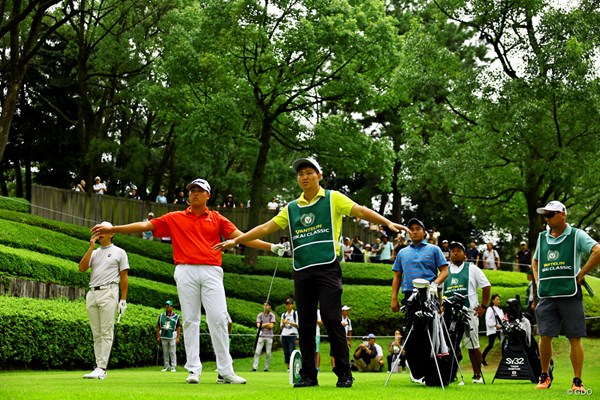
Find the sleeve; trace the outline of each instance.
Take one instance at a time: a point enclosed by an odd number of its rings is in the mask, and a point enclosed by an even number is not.
[[[272,221],[276,223],[281,229],[283,229],[287,228],[289,224],[288,209],[288,205],[284,206],[275,217],[273,217]]]
[[[238,229],[231,221],[224,216],[217,212],[214,212],[218,215],[219,221],[220,235],[225,238],[229,238],[232,233]]]
[[[352,209],[356,204],[356,203],[345,195],[337,191],[332,190],[331,193],[332,204],[339,213],[344,215],[349,216]]]
[[[119,264],[119,272],[130,269],[129,261],[128,260],[128,256],[125,250],[121,249],[121,254]]]
[[[170,213],[169,213],[157,218],[154,218],[150,221],[154,228],[154,236],[159,237],[170,237],[171,235],[170,229],[169,227]]]
[[[435,246],[434,255],[437,269],[440,269],[443,265],[448,265],[448,261],[445,258],[440,248],[436,246]]]
[[[487,308],[485,316],[486,326],[495,328],[496,324],[495,317],[495,312],[492,305],[492,307]]]
[[[402,250],[404,249],[401,249],[396,256],[394,263],[392,267],[392,271],[401,272],[403,272],[402,259]]]
[[[491,284],[485,274],[481,269],[474,267],[469,271],[474,272],[474,277],[476,281],[476,286],[480,288],[491,286]]]
[[[577,249],[581,252],[586,254],[590,254],[594,246],[598,243],[593,239],[583,230],[578,230],[576,240]]]

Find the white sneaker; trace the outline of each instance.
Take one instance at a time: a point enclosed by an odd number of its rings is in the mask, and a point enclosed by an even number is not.
[[[162,372],[167,372],[171,369],[169,368],[165,368],[160,371]]]
[[[418,379],[413,377],[412,373],[410,373],[409,375],[412,383],[416,383],[418,384],[425,385],[425,381],[424,377],[422,377]]]
[[[222,383],[229,384],[246,384],[246,379],[243,378],[238,376],[235,373],[231,373],[233,374],[226,375],[222,377]]]
[[[108,376],[107,375],[106,371],[100,368],[96,368],[90,373],[83,376],[83,378],[90,379],[104,379]]]
[[[176,372],[176,368],[174,367],[173,367],[169,370],[172,372]]]
[[[473,377],[472,383],[475,384],[484,384],[484,382],[483,377],[479,376],[477,379],[477,377]]]
[[[186,379],[186,383],[193,384],[197,384],[200,382],[200,378],[198,374],[194,373],[193,371],[189,371],[188,375]]]

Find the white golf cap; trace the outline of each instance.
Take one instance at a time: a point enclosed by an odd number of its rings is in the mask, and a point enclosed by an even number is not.
[[[202,189],[208,192],[209,193],[211,193],[211,189],[210,185],[206,180],[198,178],[188,184],[186,187],[187,190],[190,190],[192,187],[197,186]]]
[[[564,212],[566,216],[567,212],[565,205],[559,201],[553,200],[555,201],[550,201],[545,207],[537,208],[537,210],[536,210],[538,214],[544,214],[547,212]]]
[[[100,180],[102,179],[98,176],[96,176],[94,180]]]
[[[104,221],[99,224],[99,225],[103,226],[110,227],[112,228],[113,226],[110,222],[106,221]]]
[[[347,311],[351,309],[352,308],[346,305],[345,305],[343,306],[342,306],[341,310],[343,311]]]
[[[293,162],[292,167],[294,171],[298,172],[299,167],[303,165],[308,164],[314,168],[318,173],[322,174],[322,169],[318,162],[313,158],[311,157],[307,157],[309,158],[302,158],[298,159]]]
[[[527,245],[528,244],[524,241],[520,241],[522,242],[519,244],[523,245]]]

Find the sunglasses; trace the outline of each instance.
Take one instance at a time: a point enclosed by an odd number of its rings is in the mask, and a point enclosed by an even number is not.
[[[554,211],[552,212],[548,212],[544,214],[543,215],[544,218],[547,219],[553,218],[555,215],[561,213],[558,211]]]

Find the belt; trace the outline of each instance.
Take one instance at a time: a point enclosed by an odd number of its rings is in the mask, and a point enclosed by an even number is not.
[[[89,287],[89,289],[90,291],[105,290],[113,287],[113,283],[110,284],[97,286]]]

